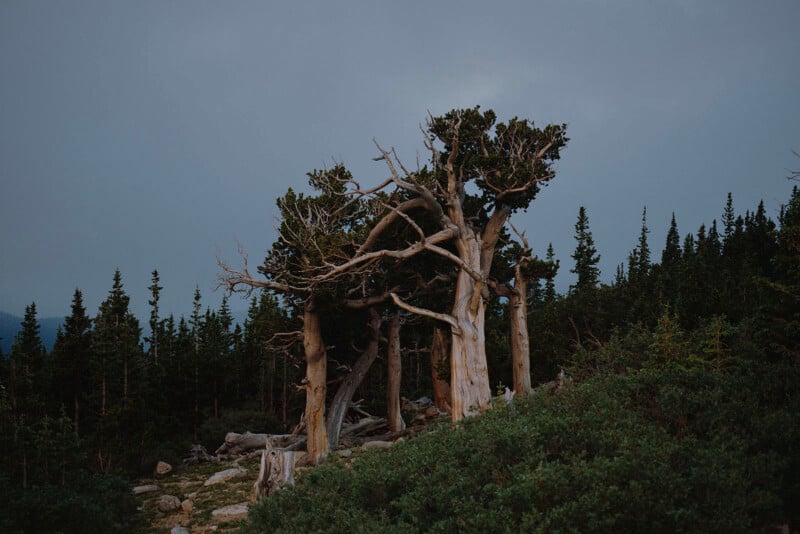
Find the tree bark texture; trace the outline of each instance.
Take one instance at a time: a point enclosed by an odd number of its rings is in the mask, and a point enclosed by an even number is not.
[[[528,312],[527,307],[527,283],[521,271],[521,265],[516,265],[515,270],[515,285],[509,296],[510,326],[511,348],[513,368],[513,389],[515,397],[526,397],[531,391],[530,352],[530,344],[527,323]]]
[[[399,313],[395,313],[390,320],[388,330],[387,367],[388,367],[387,390],[387,417],[389,424],[390,432],[399,432],[405,429],[406,425],[402,417],[400,406],[400,391],[402,371],[400,340],[400,317]]]
[[[457,279],[454,304],[452,314],[459,328],[452,328],[451,363],[451,404],[453,421],[458,421],[465,417],[480,413],[490,407],[491,396],[485,347],[485,311],[486,305],[482,295],[482,286],[462,267]],[[474,271],[480,272],[480,250],[474,235],[472,239],[461,239],[463,250],[460,255],[468,260]]]
[[[370,331],[370,338],[366,347],[340,386],[330,404],[327,426],[327,433],[330,450],[334,450],[338,447],[339,437],[343,421],[356,390],[374,361],[377,358],[381,319],[379,314],[374,308],[370,308],[368,327]]]
[[[309,461],[312,465],[317,465],[325,459],[328,453],[328,442],[325,424],[325,409],[327,366],[327,355],[321,332],[320,318],[312,300],[305,306],[304,315],[303,340],[306,363],[306,404],[305,413],[307,432],[307,450]]]

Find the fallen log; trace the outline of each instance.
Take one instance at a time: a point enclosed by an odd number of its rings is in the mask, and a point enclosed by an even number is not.
[[[282,435],[275,435],[246,432],[242,434],[230,432],[226,435],[224,443],[215,451],[215,455],[235,455],[252,450],[264,448],[267,443],[275,447],[285,447],[295,442],[298,438],[290,434]]]

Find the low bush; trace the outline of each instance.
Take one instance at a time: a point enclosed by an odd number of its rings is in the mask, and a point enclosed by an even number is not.
[[[482,530],[497,532],[607,531],[638,532],[750,532],[771,525],[797,520],[800,456],[800,365],[769,365],[752,361],[733,361],[724,372],[702,364],[690,366],[668,360],[622,374],[604,373],[553,393],[539,392],[527,400],[399,444],[386,451],[373,451],[355,460],[351,468],[335,462],[303,474],[294,489],[278,492],[253,508],[245,532],[468,532]]]

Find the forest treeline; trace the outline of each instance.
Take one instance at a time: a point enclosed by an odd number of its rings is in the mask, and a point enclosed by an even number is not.
[[[397,399],[429,395],[457,420],[482,409],[489,383],[494,393],[507,386],[519,396],[568,368],[578,381],[606,373],[622,373],[660,341],[666,354],[678,347],[681,336],[692,340],[691,361],[705,369],[723,374],[743,361],[796,365],[800,356],[800,192],[796,186],[774,220],[762,204],[738,213],[729,194],[718,219],[682,235],[673,215],[664,244],[651,243],[645,209],[639,238],[609,284],[602,283],[587,211],[579,207],[571,265],[577,281],[563,295],[556,291],[553,279],[562,266],[550,246],[546,258],[533,257],[523,232],[506,223],[516,210],[527,208],[543,182],[554,177],[550,164],[567,141],[560,127],[537,128],[517,119],[496,126],[493,115],[475,110],[433,119],[428,127],[444,148],[431,146],[433,165],[406,178],[392,163],[394,154],[379,147],[399,187],[392,194],[362,188],[342,166],[309,175],[314,197],[290,192],[277,202],[283,216],[278,239],[260,268],[263,284],[246,270],[222,266],[229,289],[253,291],[245,324],[235,324],[225,299],[219,309],[205,308],[197,289],[189,317],[162,317],[159,310],[161,284],[157,270],[152,273],[149,322],[142,324],[132,314],[120,271],[115,271],[108,295],[94,314],[85,308],[80,290],[75,291],[70,311],[49,354],[39,338],[35,303],[28,307],[10,354],[0,357],[0,485],[7,496],[4,531],[45,529],[54,523],[111,530],[135,522],[135,505],[122,478],[150,472],[158,460],[178,462],[194,442],[215,449],[227,431],[285,432],[303,420],[319,462],[336,443],[342,412],[352,400],[363,399],[367,412],[388,416],[394,430],[404,426]],[[473,365],[483,357],[488,378],[468,391],[452,392],[465,378],[456,375]],[[455,167],[474,169],[482,194],[466,194]],[[631,342],[636,332],[659,332],[647,347]],[[484,343],[459,347],[474,326]],[[468,232],[485,246],[470,253]],[[528,159],[513,160],[514,151],[531,153]],[[433,197],[449,186],[454,196]]]

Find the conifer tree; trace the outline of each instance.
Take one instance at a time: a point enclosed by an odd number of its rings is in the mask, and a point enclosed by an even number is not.
[[[44,415],[46,385],[43,380],[43,373],[45,350],[39,334],[40,328],[37,320],[36,305],[33,303],[26,307],[20,331],[16,336],[10,355],[10,365],[9,397],[11,402],[13,437],[13,462],[18,466],[22,487],[28,487],[30,466],[29,459],[30,451],[33,447],[34,427]]]
[[[597,267],[600,258],[594,245],[592,234],[589,228],[589,222],[585,207],[579,207],[578,219],[575,226],[575,238],[577,241],[577,245],[572,257],[575,261],[575,267],[570,271],[578,276],[577,281],[571,288],[572,291],[579,293],[596,288],[599,276],[599,270]]]
[[[98,391],[95,396],[99,418],[98,422],[97,449],[98,468],[105,473],[112,468],[115,455],[119,452],[125,454],[129,452],[125,447],[126,438],[135,430],[128,418],[134,414],[134,387],[137,391],[144,386],[141,379],[142,369],[139,322],[128,309],[130,299],[124,290],[120,272],[118,268],[114,274],[113,285],[106,300],[102,302],[95,320],[95,330],[92,337],[94,364],[94,380]]]
[[[733,234],[735,229],[735,215],[732,197],[732,193],[728,191],[726,203],[723,213],[723,218],[722,218],[724,230],[724,241],[727,242]]]
[[[151,293],[151,299],[147,302],[151,307],[150,320],[149,322],[151,334],[147,341],[150,343],[149,354],[154,365],[158,367],[159,351],[159,331],[162,327],[159,316],[159,307],[160,291],[164,288],[159,285],[160,280],[158,270],[152,270],[152,280],[151,284],[148,288]]]
[[[669,229],[666,239],[665,247],[662,252],[661,261],[662,268],[668,270],[672,268],[678,264],[681,258],[682,254],[680,242],[680,238],[675,217],[675,213],[673,211]]]
[[[545,278],[543,298],[545,303],[553,303],[556,299],[556,295],[554,279],[560,263],[556,260],[553,248],[552,243],[549,243],[546,253],[546,261],[554,266],[553,276],[549,276]]]
[[[638,261],[637,272],[638,276],[643,277],[649,273],[650,265],[650,252],[647,239],[647,235],[650,232],[648,228],[646,219],[647,217],[646,207],[644,207],[642,214],[642,225],[638,245]]]
[[[60,396],[59,400],[66,406],[71,406],[73,427],[74,433],[80,435],[81,408],[86,398],[88,384],[86,378],[89,373],[89,367],[91,356],[91,331],[92,321],[86,314],[81,291],[76,288],[74,292],[71,308],[71,314],[65,318],[63,329],[59,329],[52,353],[52,364],[54,368],[54,383],[57,387]]]

